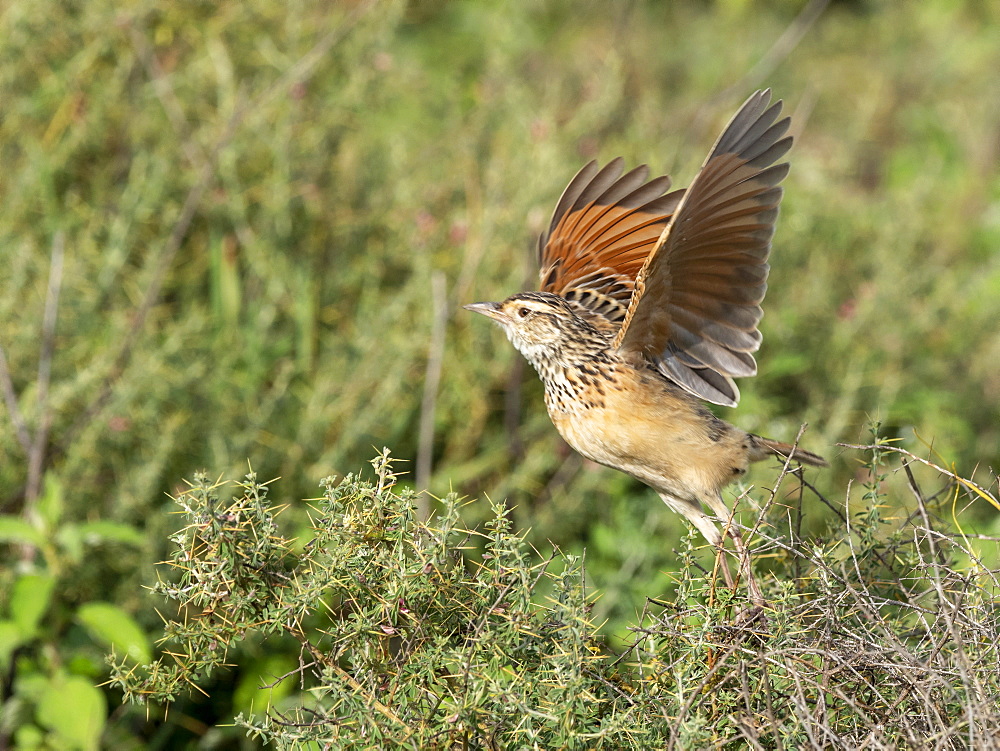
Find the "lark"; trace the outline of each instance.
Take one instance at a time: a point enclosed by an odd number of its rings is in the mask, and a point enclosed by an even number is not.
[[[790,149],[789,118],[779,119],[781,102],[772,103],[769,89],[752,94],[727,126],[688,189],[671,191],[669,176],[647,180],[648,168],[642,165],[626,173],[620,157],[601,168],[592,160],[573,178],[557,204],[548,230],[539,238],[540,291],[521,292],[499,302],[483,302],[464,306],[495,320],[536,371],[544,385],[546,408],[557,430],[573,449],[592,461],[624,472],[654,489],[669,508],[685,517],[722,554],[726,535],[732,538],[752,603],[766,604],[751,570],[749,552],[722,496],[723,488],[746,473],[749,464],[776,456],[815,466],[827,466],[823,458],[802,448],[749,433],[716,417],[704,402],[736,407],[740,394],[733,379],[757,374],[754,355],[761,343],[759,324],[769,268],[767,263],[788,164],[780,161]],[[724,560],[721,568],[730,588],[737,585]]]

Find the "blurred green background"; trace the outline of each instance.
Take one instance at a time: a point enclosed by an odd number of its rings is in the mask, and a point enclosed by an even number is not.
[[[842,502],[859,463],[834,443],[864,441],[873,416],[900,445],[994,487],[1000,447],[1000,10],[996,2],[815,2],[727,0],[676,2],[58,2],[11,0],[0,11],[0,333],[7,377],[0,418],[1,585],[2,736],[29,744],[114,742],[152,747],[238,744],[238,734],[211,727],[249,705],[271,652],[234,656],[241,668],[217,678],[213,696],[178,704],[167,723],[118,706],[115,694],[84,690],[106,677],[103,652],[126,641],[142,656],[160,623],[145,591],[176,524],[169,498],[197,468],[228,477],[280,477],[272,496],[290,503],[286,523],[306,529],[306,503],[324,476],[360,471],[382,445],[412,463],[420,487],[468,496],[466,524],[475,526],[490,514],[484,496],[506,501],[534,544],[585,552],[596,617],[618,634],[645,599],[667,589],[683,527],[648,488],[573,456],[547,420],[538,381],[498,329],[459,308],[465,302],[501,298],[535,283],[533,245],[565,184],[585,161],[623,156],[687,185],[727,119],[755,88],[770,86],[792,116],[796,140],[774,247],[757,378],[741,381],[741,407],[719,413],[745,429],[788,441],[808,422],[803,444],[831,458],[833,469],[808,476],[829,497]],[[48,702],[69,682],[89,697],[88,716],[111,715],[86,736],[61,729]],[[970,527],[999,532],[996,512],[985,504],[961,516]],[[776,467],[759,466],[748,481],[766,487]],[[825,515],[809,507],[805,527],[820,530]]]

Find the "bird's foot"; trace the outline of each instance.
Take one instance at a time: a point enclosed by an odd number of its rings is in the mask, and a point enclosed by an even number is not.
[[[734,626],[744,629],[766,630],[769,624],[764,606],[758,604],[746,607],[737,614],[734,620]]]

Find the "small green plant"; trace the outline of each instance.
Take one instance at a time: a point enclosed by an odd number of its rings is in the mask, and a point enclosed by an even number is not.
[[[3,596],[0,600],[0,670],[10,691],[4,703],[2,734],[18,748],[98,749],[107,718],[107,697],[96,685],[103,672],[102,655],[109,646],[139,665],[152,660],[152,647],[146,634],[125,609],[102,598],[79,573],[83,561],[118,555],[124,550],[133,554],[144,547],[145,539],[137,529],[111,521],[73,522],[65,518],[65,490],[58,478],[50,473],[30,519],[0,514],[0,540],[9,552],[21,559],[17,568],[1,569]]]

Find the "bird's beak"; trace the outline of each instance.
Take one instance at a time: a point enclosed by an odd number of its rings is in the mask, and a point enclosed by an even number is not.
[[[500,303],[496,302],[480,302],[462,306],[466,309],[489,317],[499,322],[504,323],[508,321],[507,315],[502,311]]]

